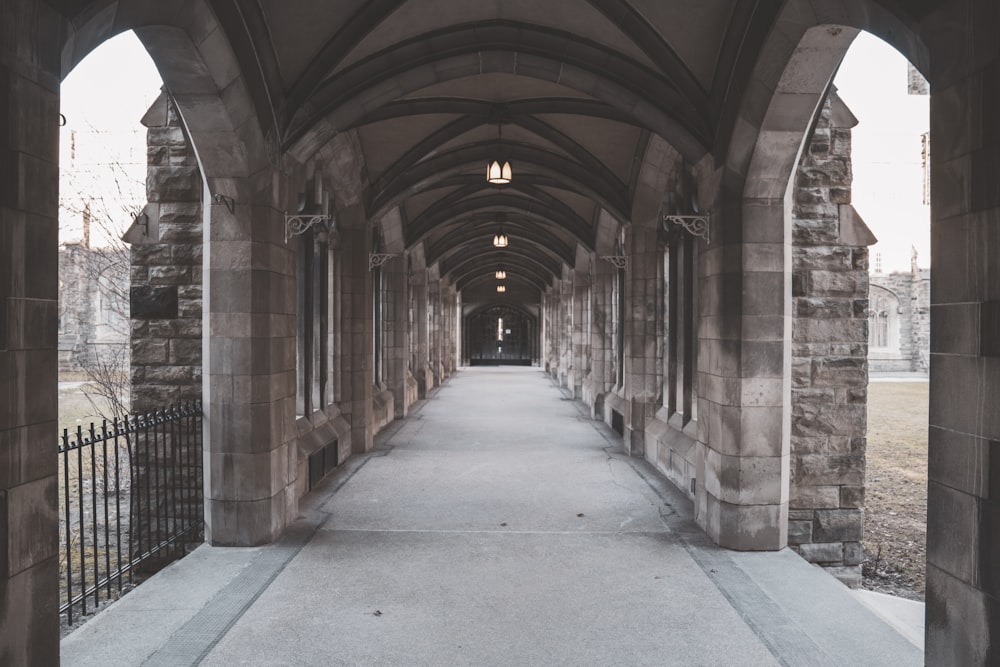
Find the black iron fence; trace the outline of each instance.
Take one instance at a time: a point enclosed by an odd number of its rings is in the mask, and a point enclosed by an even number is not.
[[[128,417],[77,428],[75,433],[64,429],[59,449],[60,563],[61,591],[60,611],[72,625],[74,614],[84,615],[105,600],[117,598],[141,576],[150,574],[183,555],[203,538],[202,412],[199,401]]]

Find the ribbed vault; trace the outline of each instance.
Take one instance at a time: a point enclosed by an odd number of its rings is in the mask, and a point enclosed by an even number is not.
[[[223,35],[234,57],[230,69],[241,73],[238,94],[248,99],[270,156],[288,152],[302,161],[329,158],[331,139],[349,132],[360,153],[350,164],[358,165],[364,214],[370,224],[390,218],[401,220],[404,249],[418,249],[440,276],[465,289],[487,280],[498,262],[506,263],[512,280],[522,281],[532,300],[575,264],[579,250],[593,252],[616,236],[616,229],[656,210],[664,193],[640,184],[665,181],[644,171],[665,168],[650,152],[657,136],[692,165],[709,153],[724,159],[737,128],[739,101],[752,87],[753,68],[783,4],[741,0],[666,2],[659,0],[551,0],[547,2],[457,2],[446,5],[403,0],[206,0],[214,15],[206,43]],[[126,2],[63,0],[56,4],[72,13],[78,7],[81,25],[103,10],[109,33],[131,25]],[[484,181],[485,164],[498,156],[512,162],[515,178],[500,188]],[[495,250],[488,241],[502,224],[513,241],[507,250]],[[172,24],[181,8],[162,8],[162,24]],[[905,10],[918,18],[920,2]]]

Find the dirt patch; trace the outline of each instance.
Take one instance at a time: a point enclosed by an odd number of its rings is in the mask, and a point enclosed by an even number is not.
[[[920,601],[924,600],[925,584],[927,486],[927,433],[929,384],[925,382],[894,383],[890,382],[876,382],[869,385],[868,402],[868,416],[865,536],[863,542],[865,558],[862,568],[864,588]]]

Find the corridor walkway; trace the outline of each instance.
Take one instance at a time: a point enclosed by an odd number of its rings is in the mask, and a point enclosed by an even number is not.
[[[371,455],[355,457],[308,499],[300,521],[281,543],[267,547],[231,549],[203,547],[132,592],[62,642],[64,665],[346,665],[920,665],[920,651],[858,603],[840,583],[791,553],[739,554],[714,548],[690,520],[691,506],[642,461],[623,456],[616,435],[587,417],[536,368],[464,368],[408,418],[390,425]]]

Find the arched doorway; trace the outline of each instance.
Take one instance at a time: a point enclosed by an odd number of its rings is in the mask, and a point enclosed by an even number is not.
[[[506,305],[491,305],[467,316],[465,324],[465,342],[466,348],[464,356],[472,366],[485,365],[531,365],[536,356],[538,327],[536,318],[521,309]]]

